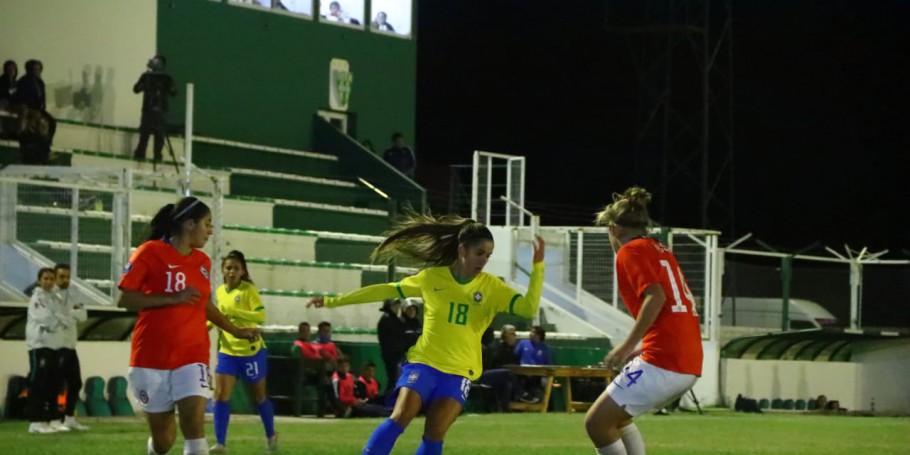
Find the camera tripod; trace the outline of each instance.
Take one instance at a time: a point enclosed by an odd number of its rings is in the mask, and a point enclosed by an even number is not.
[[[169,154],[176,173],[180,175],[180,168],[175,156],[175,154],[169,138],[169,134],[164,134],[164,142]],[[157,165],[158,161],[157,159],[153,159],[153,171],[157,172]]]

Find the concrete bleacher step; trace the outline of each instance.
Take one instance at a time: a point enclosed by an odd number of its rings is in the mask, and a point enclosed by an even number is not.
[[[368,235],[379,235],[388,230],[391,225],[388,210],[363,209],[312,203],[307,203],[285,200],[276,200],[272,227],[306,230],[339,232]]]
[[[384,237],[331,232],[276,228],[240,225],[224,225],[222,232],[226,249],[238,249],[246,253],[262,257],[281,257],[287,259],[305,261],[368,263],[373,249],[382,241]]]
[[[194,162],[201,166],[228,168],[239,168],[314,176],[328,178],[335,178],[344,174],[340,169],[340,164],[337,156],[312,152],[251,144],[201,137],[196,137],[193,146]]]
[[[388,201],[363,185],[343,180],[317,177],[280,172],[235,168],[231,168],[230,183],[231,193],[259,197],[295,200],[364,208],[383,209],[388,209]]]
[[[18,206],[17,211],[17,239],[27,243],[42,240],[66,240],[70,238],[71,230],[71,210],[60,208],[47,208],[31,206]],[[94,244],[110,244],[112,238],[111,213],[102,211],[81,211],[79,218],[79,236],[80,242]],[[138,217],[132,220],[132,230],[134,234],[131,244],[137,247],[141,242],[141,236],[148,228],[146,217]]]

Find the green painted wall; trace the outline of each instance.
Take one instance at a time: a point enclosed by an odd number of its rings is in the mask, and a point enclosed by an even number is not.
[[[370,139],[379,153],[387,147],[392,132],[401,131],[407,137],[414,138],[416,77],[416,44],[414,40],[396,38],[295,17],[205,0],[158,0],[158,51],[168,57],[168,71],[182,88],[170,108],[171,122],[180,124],[184,122],[185,82],[195,83],[194,131],[199,135],[284,147],[312,149],[312,116],[320,109],[328,110],[329,66],[332,57],[348,60],[353,78],[349,114],[356,117],[355,137],[359,140]]]

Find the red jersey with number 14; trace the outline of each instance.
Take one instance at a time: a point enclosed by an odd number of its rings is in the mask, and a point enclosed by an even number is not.
[[[194,302],[144,309],[139,312],[133,333],[130,366],[157,369],[171,370],[192,363],[202,363],[208,365],[210,344],[206,324],[206,309],[211,293],[210,277],[211,273],[211,260],[204,252],[194,249],[190,256],[183,256],[170,244],[162,240],[144,242],[132,255],[119,283],[119,288],[145,294],[176,293],[192,285],[202,296]]]
[[[620,295],[631,314],[637,319],[643,303],[645,289],[652,284],[659,284],[667,298],[658,316],[643,338],[642,343],[642,360],[650,364],[667,370],[685,374],[701,375],[703,356],[699,319],[695,306],[695,301],[674,255],[666,246],[651,238],[639,238],[628,242],[619,249],[616,260],[617,277]]]

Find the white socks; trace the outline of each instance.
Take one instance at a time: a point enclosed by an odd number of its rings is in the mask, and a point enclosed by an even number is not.
[[[206,439],[201,437],[200,439],[184,440],[184,455],[208,455],[209,451]]]
[[[621,441],[625,447],[627,455],[645,455],[645,445],[641,434],[634,422],[628,425],[619,429],[621,437]]]
[[[599,455],[628,455],[622,440],[620,439],[609,445],[596,449],[596,453]]]

